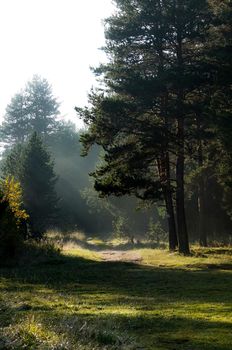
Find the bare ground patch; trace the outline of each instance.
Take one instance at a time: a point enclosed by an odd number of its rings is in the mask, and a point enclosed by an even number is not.
[[[141,254],[139,252],[127,251],[108,250],[106,250],[101,252],[101,256],[102,260],[106,261],[117,262],[119,261],[124,262],[140,263],[142,260]]]

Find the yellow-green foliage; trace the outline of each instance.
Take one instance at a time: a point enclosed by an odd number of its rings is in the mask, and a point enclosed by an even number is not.
[[[19,182],[15,181],[13,177],[9,176],[8,177],[0,182],[1,194],[1,202],[5,202],[8,203],[9,207],[17,221],[18,222],[19,222],[28,218],[29,217],[25,210],[23,209],[22,208],[22,190]]]
[[[25,235],[25,226],[23,222],[25,220],[29,217],[26,212],[22,207],[22,191],[19,183],[15,181],[13,177],[8,177],[5,179],[0,181],[0,243],[1,241],[0,250],[0,263],[2,263],[6,260],[14,258],[20,250],[21,244]]]

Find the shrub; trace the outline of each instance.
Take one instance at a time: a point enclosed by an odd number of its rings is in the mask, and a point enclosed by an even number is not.
[[[27,240],[23,245],[23,249],[17,262],[20,265],[24,265],[29,266],[38,264],[42,263],[47,264],[57,264],[62,263],[61,254],[60,256],[61,247],[57,244],[49,239],[45,237],[42,240],[38,241],[31,239]]]
[[[125,217],[121,215],[120,215],[115,218],[112,223],[113,229],[113,234],[115,238],[119,239],[123,239],[132,238],[131,235],[129,226],[128,222],[128,218]]]
[[[21,245],[25,235],[25,220],[29,217],[23,208],[22,210],[22,193],[21,188],[19,183],[15,181],[13,177],[8,177],[5,179],[0,181],[0,258],[11,258],[15,256],[17,251]]]
[[[158,245],[162,240],[163,242],[167,240],[167,233],[162,227],[159,221],[155,223],[152,219],[150,219],[148,227],[148,230],[146,235],[148,240],[152,242],[156,242]]]

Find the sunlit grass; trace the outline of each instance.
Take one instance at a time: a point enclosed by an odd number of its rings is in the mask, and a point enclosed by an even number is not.
[[[135,264],[108,262],[102,261],[102,249],[106,249],[107,242],[92,242],[89,250],[89,241],[85,247],[66,247],[60,259],[37,262],[33,265],[0,269],[0,349],[39,349],[118,350],[146,349],[157,350],[231,350],[232,307],[231,302],[232,278],[232,248],[213,248],[201,249],[194,246],[192,256],[186,257],[163,250],[139,247],[130,250],[128,254],[140,254],[142,258],[140,263]],[[122,248],[122,242],[112,244],[116,250]]]
[[[80,231],[76,231],[68,232],[63,233],[63,232],[55,230],[48,230],[50,231],[46,232],[46,237],[50,240],[55,242],[59,242],[61,244],[69,243],[73,242],[73,243],[77,242],[81,242],[86,240],[86,237],[84,233]]]
[[[224,249],[220,248],[200,248],[196,246],[193,246],[191,252],[192,254],[189,256],[182,256],[176,252],[167,252],[166,250],[152,249],[140,249],[139,251],[142,257],[142,263],[145,265],[157,266],[162,267],[180,268],[184,269],[209,268],[214,267],[213,265],[220,264],[223,270],[223,265],[230,264],[232,263],[232,248],[228,248]]]
[[[70,245],[66,245],[63,250],[63,254],[69,256],[75,256],[80,258],[89,259],[95,261],[101,261],[101,257],[99,253],[98,252],[90,251],[90,250],[79,247],[79,249],[75,244],[74,246]]]

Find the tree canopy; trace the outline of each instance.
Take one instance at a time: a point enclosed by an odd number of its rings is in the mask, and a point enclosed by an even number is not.
[[[52,90],[47,80],[37,75],[35,75],[32,80],[27,83],[24,89],[23,89],[13,97],[6,109],[6,113],[4,119],[1,129],[1,133],[4,141],[11,145],[13,144],[22,143],[28,140],[30,136],[33,132],[37,132],[40,136],[45,136],[53,132],[57,127],[57,117],[59,114],[59,104],[56,99],[52,94]]]
[[[175,249],[177,242],[175,235],[177,226],[179,251],[188,255],[189,248],[185,209],[185,181],[188,158],[198,159],[198,166],[202,166],[204,161],[202,139],[206,141],[213,137],[219,138],[213,131],[221,124],[221,119],[213,118],[212,109],[216,95],[229,90],[227,83],[220,85],[221,75],[227,74],[228,66],[228,57],[218,56],[218,42],[213,41],[213,33],[218,33],[222,30],[224,22],[221,18],[221,10],[212,1],[211,5],[206,1],[174,1],[146,0],[129,2],[124,0],[116,0],[117,12],[106,20],[106,45],[104,49],[111,61],[95,69],[95,74],[101,77],[106,89],[92,92],[89,97],[90,107],[83,109],[76,108],[89,128],[81,135],[85,155],[94,143],[101,145],[105,152],[104,163],[92,174],[95,178],[95,187],[102,195],[135,193],[139,197],[152,200],[164,199],[169,221],[169,243],[171,249]],[[225,117],[226,109],[222,101],[219,112]],[[228,51],[228,43],[224,39],[223,49]],[[198,210],[202,212],[202,205]]]

